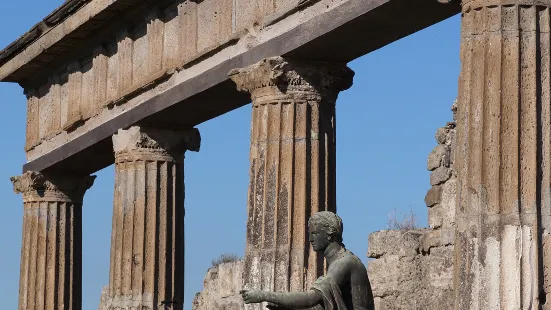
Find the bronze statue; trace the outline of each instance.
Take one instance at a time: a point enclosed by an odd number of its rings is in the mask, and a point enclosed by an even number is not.
[[[323,253],[328,265],[327,274],[319,278],[310,290],[306,292],[272,292],[257,290],[244,290],[240,292],[246,304],[265,302],[271,303],[270,309],[306,309],[310,308],[318,310],[374,310],[374,303],[371,288],[366,269],[360,259],[345,248],[342,238],[343,226],[341,218],[332,212],[324,211],[314,214],[309,220],[309,241],[312,245],[314,251]]]

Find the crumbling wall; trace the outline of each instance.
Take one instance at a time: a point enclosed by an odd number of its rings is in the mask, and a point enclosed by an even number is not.
[[[376,310],[410,309],[415,310],[419,309],[430,310],[453,309],[453,248],[455,232],[455,214],[457,181],[453,163],[455,143],[455,122],[450,122],[445,126],[438,129],[435,136],[437,144],[428,157],[427,168],[431,171],[430,182],[432,186],[424,199],[429,210],[429,228],[408,231],[404,230],[386,230],[373,233],[369,236],[368,256],[376,259],[368,262],[368,271],[375,299]],[[452,108],[455,117],[456,103]]]
[[[239,292],[242,287],[242,277],[243,265],[242,261],[235,261],[237,262],[223,263],[209,269],[204,280],[204,289],[194,297],[192,308],[194,310],[240,310],[244,309],[244,304]]]
[[[409,310],[430,310],[453,309],[453,259],[455,228],[456,187],[457,183],[456,174],[453,165],[455,142],[455,122],[451,122],[438,129],[435,136],[437,144],[428,157],[427,168],[431,171],[430,180],[432,187],[427,193],[425,199],[429,214],[429,228],[408,231],[404,230],[386,230],[373,233],[369,236],[368,256],[375,259],[368,262],[368,271],[375,299],[376,310],[392,310],[396,309]],[[244,309],[242,300],[238,293],[242,285],[241,275],[243,266],[241,261],[219,265],[210,269],[205,278],[203,291],[197,294],[193,302],[192,310],[240,310]],[[452,109],[455,121],[455,103]]]

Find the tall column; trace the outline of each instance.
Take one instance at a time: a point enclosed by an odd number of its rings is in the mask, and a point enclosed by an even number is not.
[[[92,186],[95,176],[46,176],[37,172],[27,172],[21,176],[11,178],[16,193],[22,193],[24,204],[23,235],[21,258],[19,297],[19,310],[25,310],[64,309],[77,310],[82,308],[82,203],[85,192]]]
[[[184,155],[186,150],[198,151],[200,146],[200,136],[198,130],[166,130],[134,126],[127,130],[120,130],[113,138],[115,157],[115,187],[110,269],[108,309],[116,310],[137,309],[165,309],[165,305],[174,310],[183,310],[184,286]]]
[[[339,92],[352,86],[353,71],[344,64],[320,63],[285,59],[279,57],[268,59],[246,68],[230,71],[230,76],[240,90],[251,93],[253,105],[250,158],[251,162],[244,276],[244,287],[281,291],[302,291],[324,272],[323,257],[311,251],[307,233],[307,222],[311,214],[323,210],[336,211],[335,186],[335,104]]]
[[[463,0],[461,51],[462,65],[459,88],[456,166],[458,170],[458,194],[455,278],[456,309],[530,309],[549,308],[551,254],[549,235],[551,231],[551,75],[550,0]]]

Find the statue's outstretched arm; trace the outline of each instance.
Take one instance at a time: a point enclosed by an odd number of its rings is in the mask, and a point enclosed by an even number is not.
[[[316,292],[312,290],[305,292],[290,292],[286,293],[278,292],[269,292],[257,290],[248,290],[240,292],[243,296],[245,303],[258,303],[263,301],[272,303],[282,307],[294,309],[307,309],[315,306],[323,302],[322,297]]]

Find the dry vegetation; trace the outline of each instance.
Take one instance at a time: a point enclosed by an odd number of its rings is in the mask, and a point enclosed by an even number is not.
[[[417,223],[417,219],[410,206],[410,211],[407,213],[397,212],[396,209],[392,210],[388,215],[387,228],[391,230],[414,230],[418,228]]]
[[[239,261],[240,259],[241,258],[237,255],[232,253],[224,253],[217,258],[212,261],[212,266],[215,267],[221,264]]]

